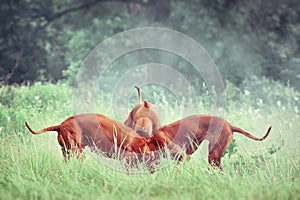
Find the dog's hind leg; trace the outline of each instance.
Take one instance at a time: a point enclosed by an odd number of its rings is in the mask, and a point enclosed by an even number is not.
[[[211,142],[210,140],[209,146],[209,150],[208,161],[211,166],[215,166],[219,168],[222,172],[223,170],[221,166],[221,159],[223,156],[227,148],[230,144],[232,140],[232,132],[230,131],[226,131],[222,130],[222,132],[217,141]]]

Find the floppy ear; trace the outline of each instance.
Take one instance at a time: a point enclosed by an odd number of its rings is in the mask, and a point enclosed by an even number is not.
[[[128,117],[125,121],[124,124],[128,127],[133,128],[133,115],[132,111],[131,111]]]

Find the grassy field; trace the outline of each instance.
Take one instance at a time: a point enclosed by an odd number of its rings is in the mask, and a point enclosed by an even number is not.
[[[234,125],[241,127],[259,137],[265,133],[269,125],[273,127],[269,137],[264,142],[255,142],[235,132],[235,145],[230,147],[231,151],[224,156],[222,160],[226,173],[222,174],[217,170],[208,170],[207,157],[207,143],[203,144],[193,156],[190,162],[186,162],[180,167],[180,173],[176,174],[178,167],[173,163],[152,174],[143,171],[133,174],[128,174],[111,168],[100,162],[87,152],[85,160],[72,159],[68,162],[63,162],[61,151],[56,139],[57,134],[53,132],[37,135],[31,135],[24,125],[25,120],[29,121],[33,128],[38,129],[46,126],[58,124],[72,114],[72,89],[63,84],[56,85],[52,84],[16,87],[0,87],[0,199],[143,199],[300,199],[300,152],[299,147],[300,141],[299,132],[300,128],[299,117],[299,93],[278,84],[270,83],[261,83],[264,98],[261,98],[257,91],[251,90],[251,85],[242,92],[228,86],[226,113],[225,118]],[[105,101],[100,101],[96,111],[113,118]],[[167,123],[177,119],[177,115],[168,111],[174,109],[165,103]],[[197,107],[205,113],[209,112],[205,102],[199,102]],[[256,89],[258,85],[252,85]]]

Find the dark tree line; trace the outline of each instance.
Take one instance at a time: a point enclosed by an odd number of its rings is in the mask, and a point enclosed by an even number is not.
[[[300,44],[300,5],[297,0],[277,0],[271,1],[255,0],[251,1],[241,0],[220,0],[216,1],[202,0],[185,1],[175,0],[70,0],[63,1],[54,0],[2,0],[0,6],[0,84],[20,84],[26,81],[56,81],[64,79],[72,81],[83,59],[93,47],[106,38],[122,31],[137,27],[150,26],[159,26],[171,28],[182,32],[192,37],[205,46],[217,63],[223,77],[239,86],[247,76],[263,76],[290,84],[298,88],[300,87],[300,56],[299,52]],[[193,77],[193,73],[178,63],[180,69],[189,76]]]
[[[83,0],[71,1],[45,0],[41,1],[37,0],[7,0],[0,3],[0,22],[1,26],[0,35],[0,79],[4,84],[21,83],[28,80],[33,81],[41,79],[44,80],[56,81],[63,78],[62,71],[67,69],[68,64],[64,55],[67,50],[67,45],[65,42],[72,36],[68,35],[60,36],[65,30],[72,31],[80,26],[84,27],[86,25],[77,24],[81,20],[81,16],[93,9],[98,10],[101,16],[111,14],[110,10],[116,9],[113,7],[124,7],[123,12],[127,12],[131,15],[137,15],[142,9],[141,7],[148,9],[149,6],[152,10],[155,20],[163,20],[168,17],[170,10],[170,3],[167,1],[151,1],[147,2],[135,0]],[[162,3],[162,7],[157,5]],[[96,18],[97,12],[94,12]],[[163,15],[161,12],[163,8]]]

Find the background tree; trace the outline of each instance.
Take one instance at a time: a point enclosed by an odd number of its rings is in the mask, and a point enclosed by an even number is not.
[[[205,47],[216,62],[224,78],[242,88],[247,77],[266,77],[300,88],[300,57],[299,53],[300,23],[299,17],[300,5],[296,0],[277,0],[270,2],[259,0],[250,1],[242,0],[220,0],[216,1],[202,0],[185,1],[173,0],[157,0],[153,1],[131,0],[84,0],[68,1],[48,0],[43,1],[33,0],[6,0],[1,2],[0,9],[0,81],[4,84],[21,83],[25,81],[55,81],[66,79],[72,82],[83,59],[95,46],[106,38],[123,31],[138,27],[153,26],[165,27],[180,31],[192,37]],[[195,73],[182,60],[173,58],[176,67],[192,80]],[[144,59],[138,58],[125,58],[130,60],[123,63],[143,63]],[[156,59],[156,53],[144,53],[145,60]],[[111,76],[117,76],[116,72],[111,72]]]
[[[91,41],[89,36],[85,37],[84,33],[92,31],[96,29],[101,30],[105,28],[108,31],[103,31],[100,38],[97,38],[98,41],[115,33],[122,31],[122,27],[118,27],[120,23],[115,24],[122,17],[127,16],[127,18],[140,15],[139,12],[143,12],[142,7],[150,7],[156,20],[163,20],[165,16],[157,16],[160,14],[155,14],[158,1],[145,2],[131,1],[79,0],[74,2],[70,0],[65,1],[51,0],[40,1],[36,0],[7,0],[1,2],[0,9],[0,21],[1,25],[0,36],[0,79],[4,84],[15,83],[21,83],[26,80],[34,81],[39,80],[56,81],[63,78],[63,70],[66,70],[69,65],[68,61],[77,63],[77,60],[71,61],[65,57],[73,53],[68,51],[68,49],[73,49],[73,45],[83,49],[76,53],[77,54],[91,49],[95,41]],[[72,44],[74,38],[83,42],[79,44]],[[78,34],[72,34],[74,30],[78,31]],[[80,60],[86,55],[82,54]],[[70,45],[67,41],[72,40]]]

